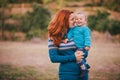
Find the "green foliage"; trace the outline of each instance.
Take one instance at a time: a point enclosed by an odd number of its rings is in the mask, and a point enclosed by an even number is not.
[[[53,2],[55,2],[55,0],[43,0],[43,4],[47,4]]]
[[[67,1],[71,2],[74,1],[83,1],[81,0],[64,0]]]
[[[5,7],[8,2],[8,0],[0,0],[0,8],[3,7]]]
[[[5,39],[4,38],[4,33],[5,29],[4,31],[5,23],[5,22],[8,18],[8,15],[5,14],[5,11],[8,7],[7,3],[8,5],[8,1],[6,0],[0,0],[0,24],[1,36],[1,40]]]
[[[6,31],[15,32],[19,31],[20,26],[15,24],[5,24],[4,27],[5,32]]]
[[[20,30],[26,34],[26,37],[28,40],[34,37],[41,37],[46,35],[42,33],[44,32],[45,33],[47,29],[48,24],[50,20],[51,15],[49,11],[49,10],[42,6],[38,4],[34,3],[33,6],[33,11],[32,12],[28,12],[20,19],[21,23],[21,29]]]
[[[0,17],[1,15],[0,22],[0,28],[2,36],[2,40],[8,40],[6,36],[4,35],[5,33],[5,31],[7,31],[11,33],[22,32],[24,32],[25,33],[27,38],[31,39],[33,37],[41,37],[41,35],[43,36],[46,34],[42,34],[42,32],[43,31],[46,31],[47,33],[46,29],[47,31],[47,27],[50,20],[51,15],[49,10],[43,6],[39,4],[35,3],[32,5],[32,9],[33,8],[31,12],[30,11],[23,15],[4,15],[6,7],[5,8],[3,4],[2,7],[4,9],[0,10]],[[7,21],[8,19],[14,22],[15,23],[5,23],[6,19]],[[7,2],[3,1],[6,6]],[[14,38],[14,35],[11,36]],[[40,33],[37,31],[41,31]],[[16,41],[16,36],[15,39]]]
[[[35,75],[37,75],[37,70],[36,69],[31,67],[27,67],[24,69],[17,68],[10,65],[0,65],[0,80],[26,80],[37,79]]]
[[[6,0],[8,3],[30,3],[34,2],[43,3],[44,0]],[[3,1],[4,1],[4,0],[0,0]]]
[[[48,66],[43,73],[43,71],[39,71],[43,69],[39,69],[35,67],[29,66],[22,67],[18,67],[11,65],[3,64],[5,65],[0,65],[0,80],[58,80],[57,75],[57,71],[56,73],[57,70],[51,67],[52,68],[48,68]],[[53,74],[54,73],[56,74]]]
[[[120,7],[119,9],[120,5],[120,0],[91,0],[91,3],[86,4],[86,6],[103,6],[111,10],[115,10],[114,11],[120,12]]]
[[[120,5],[120,0],[112,0],[110,1],[105,3],[104,6],[112,10],[120,12],[120,7],[119,9]]]
[[[33,4],[33,11],[31,12],[29,12],[24,16],[23,17],[21,20],[22,24],[22,31],[26,33],[32,30],[43,29],[44,30],[45,28],[46,30],[50,19],[50,15],[51,15],[49,11],[49,10],[38,4]]]
[[[97,13],[97,15],[92,15],[88,17],[88,23],[89,27],[93,30],[96,30],[101,32],[105,32],[107,30],[108,26],[108,24],[109,20],[107,18],[109,14],[109,13],[105,11],[101,12],[98,10]]]
[[[105,11],[102,12],[98,11],[97,10],[97,15],[92,15],[88,17],[88,26],[89,26],[91,30],[96,30],[100,32],[104,32],[108,31],[111,33],[109,34],[115,35],[120,34],[120,21],[114,20],[112,20],[108,19],[109,13]]]
[[[109,31],[112,35],[115,35],[120,34],[120,21],[115,20],[111,20]]]

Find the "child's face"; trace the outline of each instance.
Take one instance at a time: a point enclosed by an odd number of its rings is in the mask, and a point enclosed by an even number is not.
[[[86,22],[85,15],[81,14],[77,14],[79,15],[76,15],[75,21],[76,25],[81,26],[85,24]]]
[[[69,27],[72,28],[74,27],[75,21],[75,15],[73,14],[71,14],[69,18]]]

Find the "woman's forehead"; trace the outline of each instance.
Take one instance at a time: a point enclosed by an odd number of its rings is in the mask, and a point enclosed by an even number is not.
[[[72,14],[71,13],[70,18],[74,18],[75,16],[76,15]]]

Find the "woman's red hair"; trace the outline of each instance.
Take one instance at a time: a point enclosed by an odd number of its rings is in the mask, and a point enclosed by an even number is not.
[[[65,33],[67,33],[67,30],[69,26],[69,17],[71,13],[74,13],[72,11],[68,10],[60,10],[53,19],[53,21],[52,19],[48,27],[48,32],[49,36],[53,41],[56,46],[60,46],[59,45],[62,41],[62,39]]]

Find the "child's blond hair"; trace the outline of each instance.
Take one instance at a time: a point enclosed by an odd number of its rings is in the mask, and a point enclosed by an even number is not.
[[[77,12],[74,12],[75,17],[78,15],[84,15],[86,22],[87,20],[87,14],[85,12],[81,11]]]

